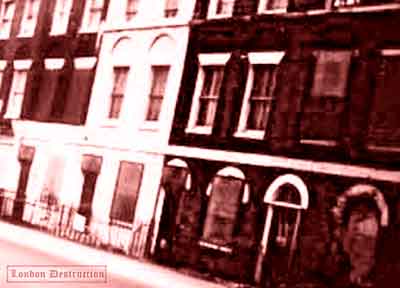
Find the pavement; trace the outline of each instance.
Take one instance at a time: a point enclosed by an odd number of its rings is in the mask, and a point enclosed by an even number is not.
[[[96,284],[86,284],[82,285],[72,284],[54,285],[58,287],[141,287],[151,288],[165,287],[172,288],[186,287],[222,288],[226,286],[180,273],[170,268],[112,253],[79,244],[66,239],[60,238],[32,229],[0,221],[0,275],[1,280],[0,287],[43,287],[40,283],[36,286],[30,284],[20,285],[10,284],[5,281],[7,276],[5,272],[7,265],[106,265],[107,271],[107,283],[102,285]],[[53,284],[48,283],[46,286],[52,287]]]

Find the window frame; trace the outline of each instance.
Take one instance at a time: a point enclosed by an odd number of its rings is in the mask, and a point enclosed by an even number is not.
[[[207,18],[212,19],[218,18],[222,18],[231,17],[233,14],[234,9],[236,4],[236,0],[229,0],[229,1],[231,4],[230,11],[227,13],[218,13],[218,6],[220,3],[220,1],[225,1],[223,0],[211,0],[209,3],[208,9]]]
[[[155,64],[151,65],[151,75],[150,80],[151,78],[150,84],[151,82],[150,90],[148,95],[146,108],[145,123],[156,123],[160,121],[163,109],[162,109],[165,98],[165,96],[168,91],[168,87],[171,70],[171,65],[167,64],[162,65],[160,64]],[[159,68],[162,67],[162,69],[167,69],[166,74],[164,86],[164,90],[162,95],[156,95],[159,97],[151,97],[154,96],[153,90],[154,88],[154,83],[155,77],[154,68]],[[149,113],[151,104],[153,99],[161,99],[160,109],[157,116],[157,119],[149,119]]]
[[[169,0],[165,0],[164,6],[163,13],[164,18],[175,18],[178,16],[179,12],[180,0]],[[172,5],[173,4],[176,4],[176,7]],[[170,6],[174,7],[175,8],[170,8]],[[175,1],[173,2],[171,1]],[[172,2],[172,4],[170,3]]]
[[[40,12],[40,8],[42,3],[42,0],[25,0],[24,6],[19,29],[18,37],[30,37],[34,35],[36,28]],[[33,15],[29,15],[29,10],[32,9],[32,13],[37,13]]]
[[[186,130],[187,133],[207,134],[211,134],[212,129],[214,125],[208,126],[201,126],[197,124],[200,108],[200,103],[201,95],[204,85],[205,76],[204,67],[207,66],[220,66],[225,68],[226,64],[231,56],[231,53],[211,53],[207,54],[199,54],[198,57],[199,64],[197,77],[192,102],[188,123]],[[215,119],[215,114],[214,116],[213,122]],[[222,78],[222,80],[224,76],[224,72]]]
[[[300,122],[300,144],[311,145],[330,147],[334,147],[340,144],[337,139],[318,138],[303,136],[303,123],[306,113],[307,101],[322,101],[322,99],[326,99],[333,102],[333,99],[339,103],[343,102],[344,108],[347,104],[346,99],[348,95],[347,91],[350,84],[351,71],[351,67],[353,59],[359,56],[358,50],[344,49],[318,49],[312,52],[316,60],[314,67],[314,74],[313,72],[310,88],[303,102],[303,107],[302,114]],[[349,55],[348,67],[346,69],[346,82],[342,84],[343,86],[343,90],[342,95],[338,95],[330,94],[325,91],[319,91],[315,86],[316,81],[322,82],[326,82],[317,79],[318,59],[319,55],[324,53],[348,53]],[[344,75],[341,72],[340,75]],[[326,69],[324,68],[318,68],[321,69]]]
[[[258,11],[256,11],[260,14],[272,14],[287,13],[288,11],[288,7],[289,1],[286,2],[288,2],[286,8],[282,8],[268,9],[267,7],[267,3],[268,5],[270,1],[274,1],[272,0],[260,0],[258,7]]]
[[[54,10],[51,27],[50,34],[51,35],[61,35],[66,33],[68,29],[69,21],[71,13],[72,8],[73,0],[57,0]],[[61,10],[63,1],[67,1],[64,7],[65,8]]]
[[[129,73],[130,75],[130,67],[128,66],[118,65],[114,65],[113,68],[113,84],[109,100],[110,98],[108,113],[107,119],[111,121],[117,121],[120,119],[124,100],[127,88]],[[121,71],[125,71],[126,74],[125,77],[122,90],[123,90],[121,95],[121,93],[115,93],[117,81],[116,83],[117,76],[116,73],[117,70]],[[117,98],[121,101],[118,112],[116,116],[117,117],[113,117],[113,109],[115,102],[113,101]]]
[[[28,81],[29,71],[32,64],[32,60],[15,60],[13,64],[14,64],[14,68],[12,80],[10,89],[8,97],[8,101],[6,111],[3,117],[9,119],[20,119],[22,110],[24,98],[26,93],[26,88]],[[18,87],[21,77],[23,77],[23,91],[15,91]],[[14,99],[19,96],[20,99]],[[18,100],[18,102],[15,101]]]
[[[86,0],[84,14],[79,32],[81,33],[85,33],[94,32],[98,30],[102,21],[102,15],[105,3],[105,0]],[[93,16],[94,13],[99,14],[98,17],[98,21],[96,21],[96,25],[93,24],[91,20]],[[101,1],[101,4],[98,4],[98,1]]]
[[[207,211],[205,215],[204,222],[202,229],[202,234],[198,243],[200,246],[216,250],[227,253],[233,253],[232,245],[236,235],[235,233],[236,227],[240,222],[239,213],[243,205],[247,205],[250,200],[250,191],[249,184],[246,179],[246,177],[242,170],[238,168],[232,166],[228,166],[218,171],[211,179],[209,183],[207,188],[206,195],[208,198]],[[239,193],[236,205],[237,205],[235,214],[235,218],[232,222],[233,226],[230,237],[231,242],[227,243],[218,243],[218,239],[213,239],[204,235],[209,228],[205,226],[209,220],[213,225],[213,221],[208,219],[214,217],[215,217],[215,211],[211,211],[210,206],[210,202],[213,201],[213,193],[216,193],[213,188],[214,182],[217,177],[227,180],[231,179],[241,181],[241,187]]]
[[[1,88],[3,83],[4,74],[6,69],[7,63],[7,61],[5,60],[0,60],[0,90],[1,92]],[[0,99],[0,114],[3,108],[4,103],[4,99]]]
[[[140,3],[141,1],[139,0],[126,0],[125,15],[125,20],[128,21],[128,22],[133,20],[138,15],[139,11]],[[134,4],[135,9],[133,10],[130,9],[130,1],[132,1]]]
[[[15,14],[16,2],[15,0],[5,0],[1,2],[0,15],[1,19],[0,24],[0,39],[8,38],[10,36],[12,25],[13,19]],[[7,16],[6,11],[7,13],[6,6],[7,5],[12,5],[8,8],[13,10],[11,11],[13,12],[8,12],[12,15],[8,15],[11,17],[9,18],[4,16]],[[8,26],[5,26],[5,22],[6,24]]]
[[[251,99],[255,73],[254,66],[258,65],[262,65],[275,66],[272,73],[274,78],[272,81],[275,82],[272,88],[272,95],[266,95],[265,100],[267,101],[271,101],[271,105],[269,113],[269,118],[271,114],[273,105],[272,102],[275,98],[274,95],[274,91],[276,86],[277,68],[279,64],[282,60],[285,54],[285,51],[269,51],[267,52],[252,52],[248,54],[249,62],[249,67],[246,84],[242,105],[237,130],[234,135],[236,137],[241,137],[255,139],[263,139],[265,133],[265,129],[262,130],[258,129],[247,129],[247,123],[249,118],[249,114],[251,107]],[[268,119],[266,124],[268,126]]]

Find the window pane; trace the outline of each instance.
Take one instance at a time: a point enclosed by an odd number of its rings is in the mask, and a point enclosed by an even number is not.
[[[266,6],[266,10],[284,9],[286,9],[288,6],[288,0],[268,0]]]
[[[153,77],[152,84],[151,93],[149,97],[149,104],[146,119],[150,121],[154,121],[158,120],[160,113],[164,96],[166,86],[168,77],[169,70],[169,66],[152,66],[152,79]]]
[[[249,101],[250,101],[249,106],[250,104],[249,111],[247,122],[247,129],[261,130],[265,130],[267,125],[271,109],[272,101],[273,91],[275,87],[276,69],[276,65],[253,65],[254,76],[253,85]]]
[[[127,20],[129,20],[133,18],[138,12],[139,0],[127,0],[126,15]]]
[[[220,92],[220,89],[222,84],[224,67],[218,66],[209,66],[203,67],[204,75],[204,79],[203,83],[202,92],[199,101],[199,109],[198,116],[196,124],[200,126],[212,126],[217,108],[218,97]]]
[[[351,52],[345,51],[320,51],[317,53],[317,59],[313,84],[311,95],[315,97],[345,97],[346,93],[351,56]]]
[[[224,14],[222,15],[228,14],[232,14],[234,4],[235,0],[218,0],[216,14]]]
[[[400,71],[400,57],[387,57],[382,64],[382,70],[377,82],[375,94],[371,107],[371,111],[369,125],[369,141],[376,145],[389,146],[400,146],[400,130],[399,126],[400,120],[400,99],[399,95]]]
[[[206,240],[220,244],[226,244],[231,243],[233,230],[235,224],[240,203],[240,198],[243,186],[243,180],[229,177],[216,176],[212,183],[212,190],[206,217],[203,236]]]
[[[216,112],[217,108],[217,99],[200,99],[199,112],[197,122],[196,124],[199,126],[212,126]]]
[[[114,84],[113,91],[111,97],[111,102],[109,116],[111,118],[118,118],[121,108],[125,91],[125,88],[127,80],[129,69],[128,67],[117,67],[115,68],[114,69]]]
[[[178,9],[178,1],[180,0],[168,0],[166,1],[165,12],[165,17],[173,17],[177,15]]]
[[[139,192],[143,169],[143,165],[136,163],[122,161],[120,164],[118,179],[114,197],[110,214],[110,218],[130,223],[134,222],[133,221],[136,204],[137,197]]]

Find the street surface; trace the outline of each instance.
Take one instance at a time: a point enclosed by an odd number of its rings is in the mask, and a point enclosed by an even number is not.
[[[129,287],[148,288],[152,287],[185,288],[195,287],[202,288],[222,288],[225,286],[184,275],[168,268],[110,253],[81,245],[73,242],[48,235],[42,232],[6,223],[0,221],[0,287],[31,288],[37,288],[41,287],[52,288],[64,287],[79,288],[115,287],[122,288]],[[11,283],[7,283],[7,265],[101,265],[106,266],[107,271],[106,275],[107,279],[105,283]]]

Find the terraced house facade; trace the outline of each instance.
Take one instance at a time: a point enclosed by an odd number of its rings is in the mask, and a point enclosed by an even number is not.
[[[397,2],[363,1],[263,1],[241,0],[233,1],[212,0],[199,2],[193,22],[183,78],[175,115],[161,186],[170,209],[164,209],[166,222],[170,227],[171,256],[177,265],[187,265],[216,275],[269,287],[308,285],[312,287],[393,287],[399,267],[397,241],[399,190],[399,129],[397,83],[399,79],[400,39],[394,28],[399,25],[400,6]],[[168,165],[169,161],[180,164],[180,168]]]
[[[173,1],[87,0],[30,1],[1,1],[1,69],[2,74],[1,103],[2,110],[1,127],[1,215],[26,224],[44,228],[59,235],[93,245],[117,250],[126,254],[141,257],[151,250],[153,236],[154,209],[164,160],[163,151],[167,147],[176,99],[180,85],[189,34],[189,22],[192,18],[195,1]]]
[[[394,287],[400,267],[398,244],[400,173],[398,166],[400,155],[399,101],[397,84],[400,79],[400,35],[392,28],[400,25],[400,3],[395,1],[337,0],[103,0],[1,0],[0,5],[0,216],[44,228],[59,235],[101,247],[111,248],[136,257],[148,257],[169,265],[188,267],[233,280],[266,287]]]
[[[75,168],[68,160],[70,155],[80,158],[80,152],[76,145],[83,137],[83,126],[85,122],[98,51],[100,22],[104,19],[107,9],[107,1],[84,1],[62,0],[56,1],[40,0],[1,1],[0,15],[1,21],[0,31],[1,71],[1,186],[3,192],[2,211],[3,215],[31,223],[40,223],[41,213],[35,213],[34,202],[54,203],[60,201],[72,201],[70,190],[83,188],[68,186],[68,177],[78,174],[83,181],[79,166]]]

